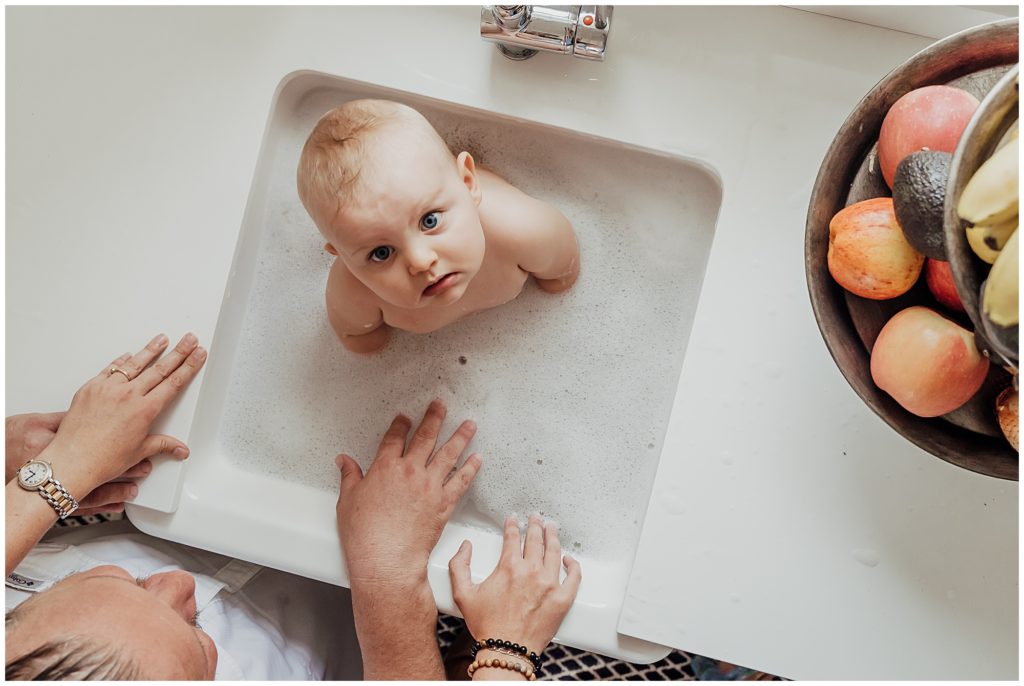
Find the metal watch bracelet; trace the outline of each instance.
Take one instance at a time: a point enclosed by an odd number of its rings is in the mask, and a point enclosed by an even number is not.
[[[57,513],[60,520],[63,520],[80,507],[78,502],[64,487],[59,481],[51,476],[47,481],[39,486],[37,490],[40,494],[53,508]]]

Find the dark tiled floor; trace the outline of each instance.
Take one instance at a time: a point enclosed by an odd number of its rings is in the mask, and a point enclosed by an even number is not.
[[[633,664],[569,647],[553,644],[545,650],[541,680],[671,680],[777,680],[777,678],[740,667],[736,667],[680,651],[674,651],[665,658],[653,664]],[[438,637],[443,656],[466,627],[460,618],[441,614],[438,623]]]

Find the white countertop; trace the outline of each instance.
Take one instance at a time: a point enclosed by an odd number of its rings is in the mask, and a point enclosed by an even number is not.
[[[1015,678],[1017,667],[1017,485],[973,475],[925,454],[898,436],[860,402],[831,361],[813,321],[803,276],[803,226],[811,185],[830,140],[854,104],[888,71],[931,40],[796,10],[776,8],[618,8],[605,64],[548,55],[513,64],[478,38],[478,8],[469,7],[135,8],[7,8],[7,413],[64,408],[79,384],[123,351],[137,348],[158,331],[212,335],[274,88],[285,74],[298,69],[318,70],[703,159],[720,171],[726,195],[621,627],[623,633],[796,678]],[[198,385],[192,385],[166,430],[186,436]]]

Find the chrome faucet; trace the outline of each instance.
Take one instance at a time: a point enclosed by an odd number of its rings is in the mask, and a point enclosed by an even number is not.
[[[531,57],[541,50],[561,53],[592,60],[604,60],[613,6],[541,6],[519,5],[486,5],[481,7],[480,36],[486,40],[496,42],[500,52],[510,59],[521,60]]]

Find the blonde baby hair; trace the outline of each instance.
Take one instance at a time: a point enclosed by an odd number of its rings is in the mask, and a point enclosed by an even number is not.
[[[397,123],[408,123],[419,127],[441,147],[446,155],[454,159],[451,152],[429,122],[415,109],[393,101],[373,99],[363,99],[350,101],[326,113],[318,122],[304,144],[297,170],[297,187],[301,202],[321,232],[327,237],[333,218],[337,215],[353,192],[367,154],[366,143],[385,126]]]

